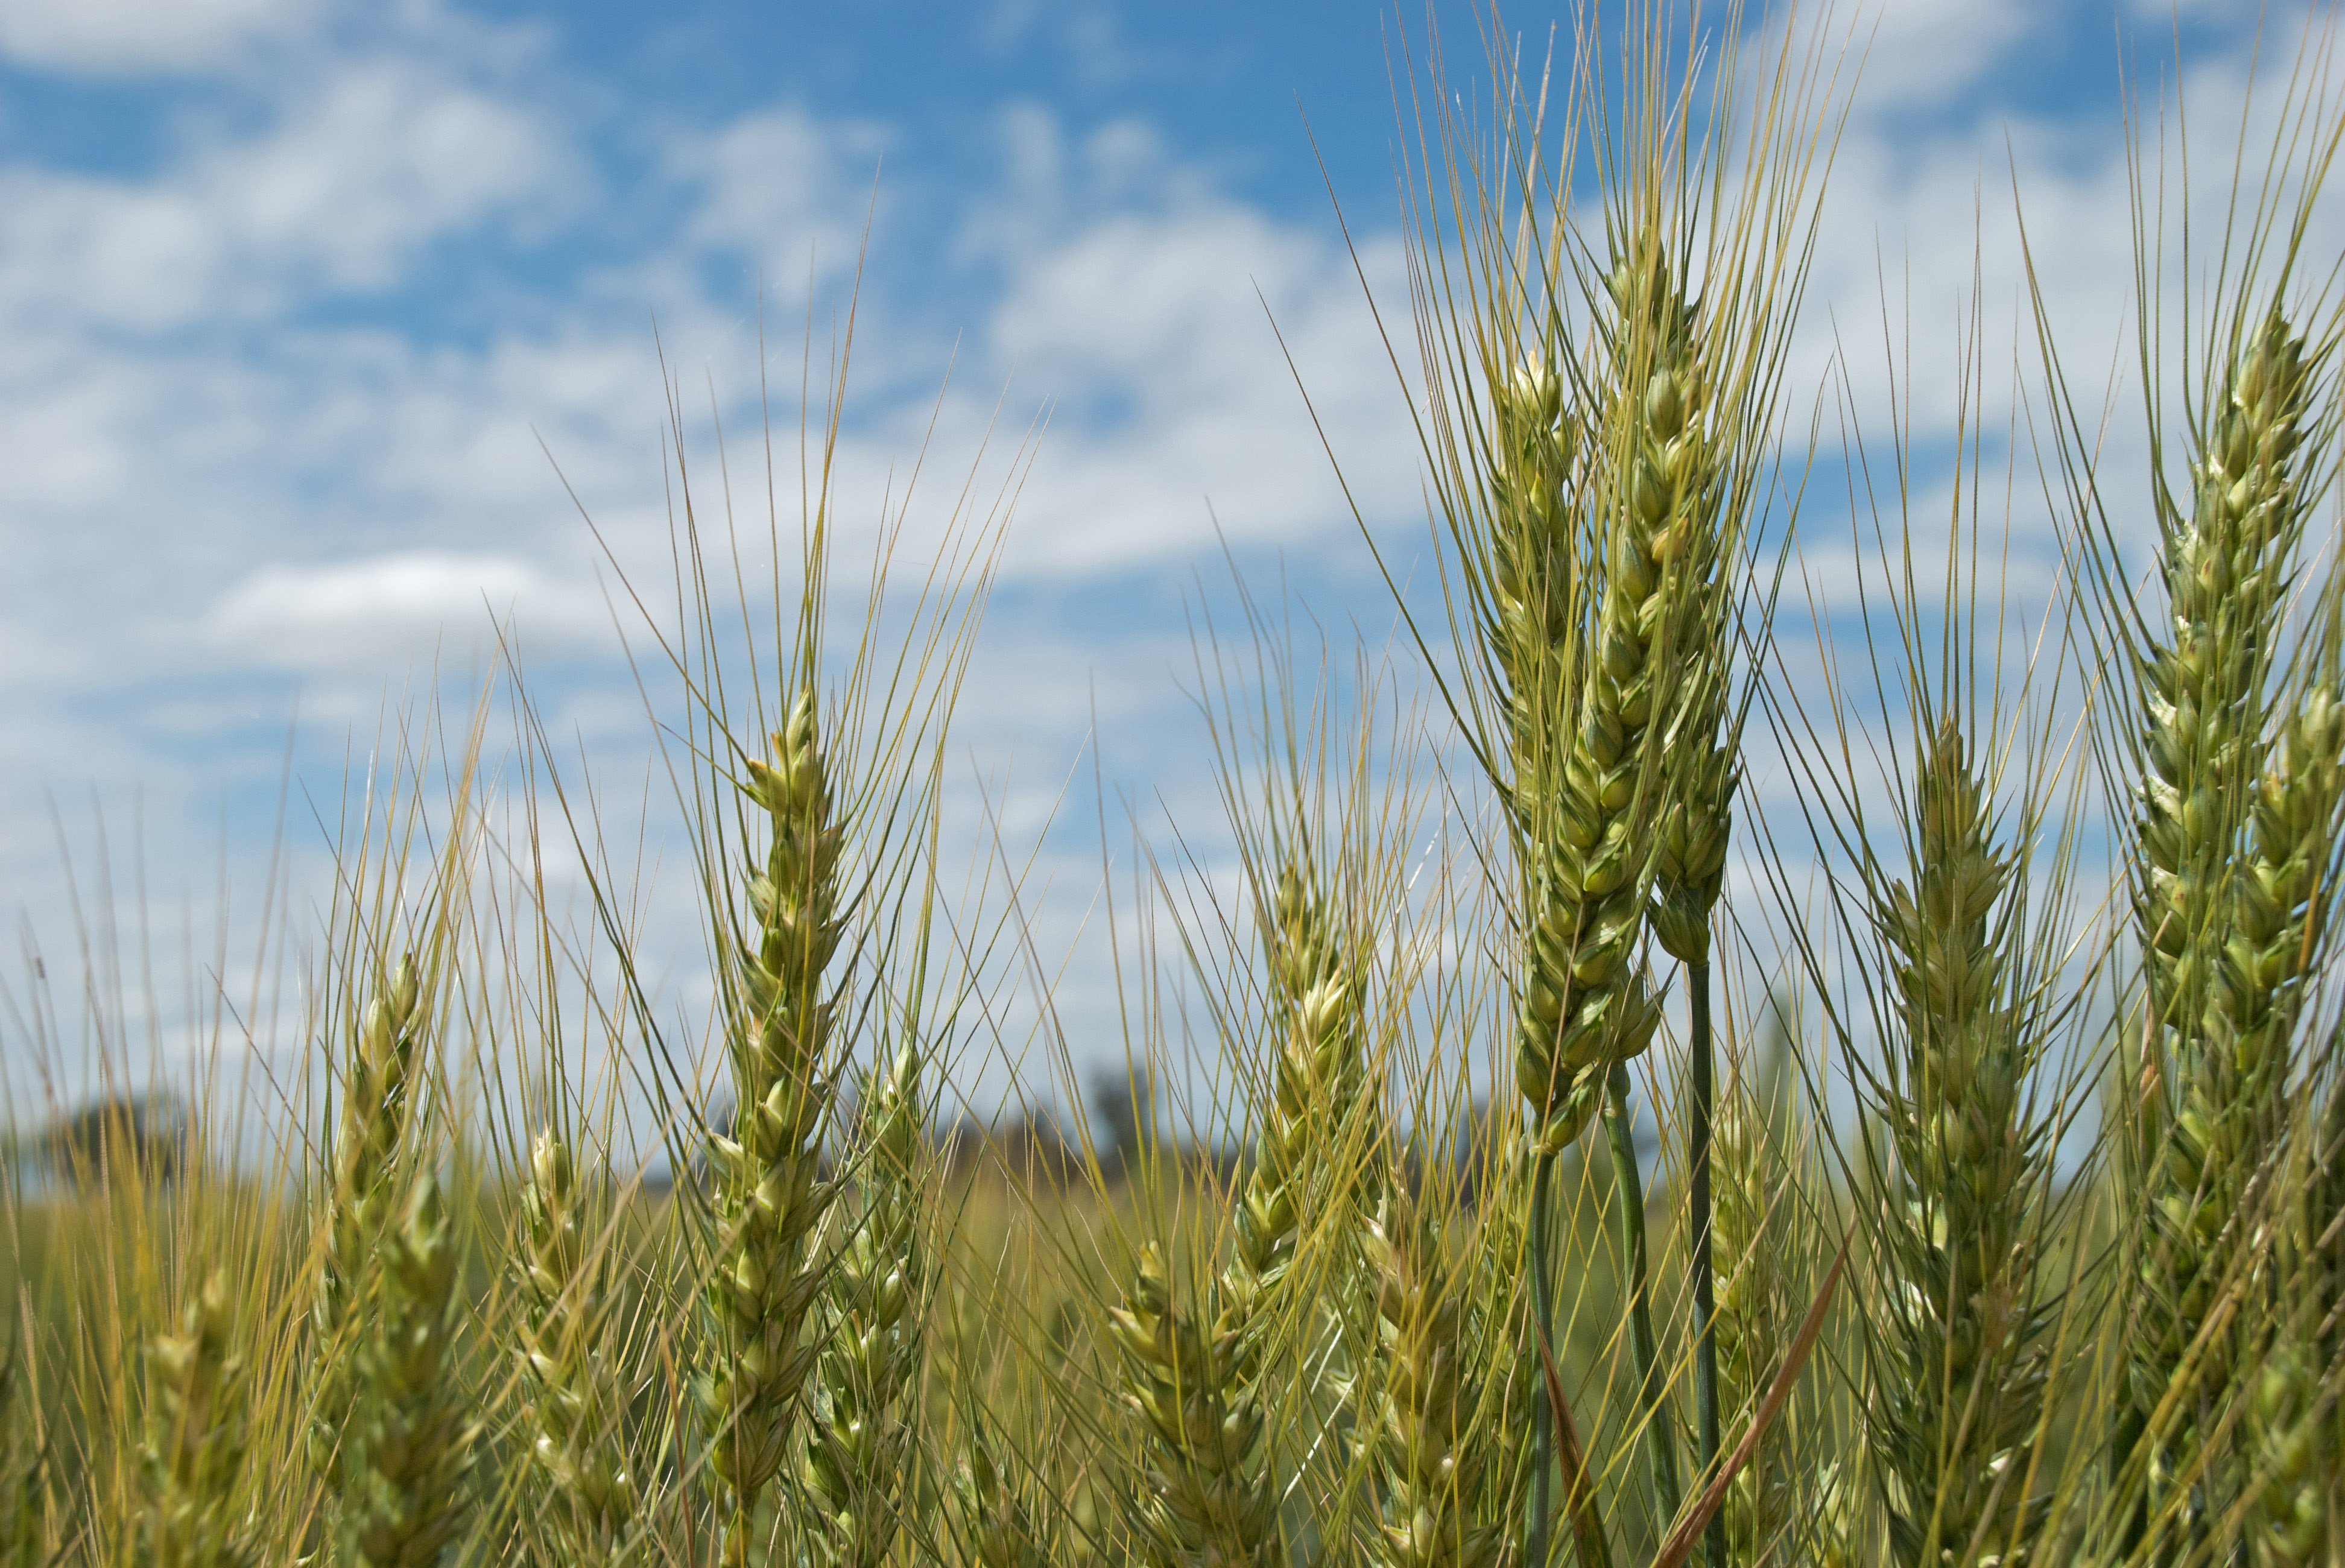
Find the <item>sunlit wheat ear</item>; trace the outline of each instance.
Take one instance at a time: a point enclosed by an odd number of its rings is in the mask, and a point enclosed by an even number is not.
[[[757,924],[729,953],[735,967],[727,1037],[737,1109],[732,1136],[710,1139],[715,1265],[703,1296],[706,1326],[698,1394],[711,1433],[707,1467],[724,1496],[724,1562],[737,1566],[749,1562],[758,1502],[786,1459],[803,1384],[819,1350],[806,1335],[821,1274],[807,1267],[807,1242],[832,1196],[818,1176],[820,1140],[832,1095],[823,1072],[830,1053],[833,1005],[824,977],[839,941],[838,875],[842,839],[817,728],[815,693],[802,686],[767,762],[750,759],[745,793],[769,815],[771,838],[766,864],[748,889]]]
[[[1285,1561],[1278,1529],[1278,1497],[1264,1458],[1265,1418],[1259,1399],[1240,1375],[1245,1326],[1223,1310],[1218,1281],[1206,1292],[1205,1316],[1176,1304],[1162,1250],[1152,1241],[1142,1252],[1122,1306],[1110,1310],[1112,1333],[1122,1352],[1126,1401],[1144,1424],[1150,1452],[1145,1497],[1139,1500],[1146,1543],[1160,1568],[1191,1568],[1209,1562],[1233,1568],[1274,1568]]]
[[[352,1401],[340,1456],[340,1537],[345,1562],[377,1568],[432,1568],[459,1536],[466,1519],[472,1434],[457,1344],[462,1310],[456,1299],[458,1244],[436,1175],[427,1169],[416,1178],[400,1220],[380,1239],[377,1270],[349,1353]]]
[[[2255,1162],[2234,1158],[2269,1126],[2269,1097],[2278,1085],[2268,1062],[2241,1059],[2233,1046],[2270,1043],[2236,1007],[2259,1007],[2259,984],[2235,999],[2228,949],[2242,903],[2260,908],[2269,902],[2242,885],[2241,869],[2267,744],[2264,716],[2291,555],[2303,526],[2296,465],[2313,378],[2301,341],[2275,308],[2244,339],[2204,428],[2189,519],[2166,514],[2161,567],[2171,603],[2171,641],[2153,643],[2139,664],[2147,726],[2135,867],[2137,925],[2145,957],[2147,1057],[2139,1067],[2142,1118],[2131,1148],[2151,1199],[2142,1262],[2143,1320],[2131,1351],[2129,1431],[2151,1437],[2142,1510],[2154,1516],[2179,1494],[2183,1529],[2193,1537],[2208,1524],[2210,1502],[2239,1481],[2205,1443],[2232,1378],[2234,1358],[2222,1335],[2201,1333],[2247,1238],[2229,1223],[2239,1213]],[[2168,1390],[2184,1375],[2192,1379],[2166,1432],[2147,1431]]]
[[[1739,765],[1729,723],[1731,630],[1736,584],[1729,575],[1739,550],[1740,521],[1726,515],[1726,466],[1704,348],[1695,312],[1657,238],[1617,269],[1611,284],[1626,363],[1620,396],[1630,416],[1620,500],[1649,530],[1650,561],[1659,568],[1657,592],[1632,605],[1639,622],[1658,622],[1660,668],[1650,676],[1664,756],[1659,784],[1650,928],[1663,949],[1686,965],[1708,964],[1711,916],[1722,892]],[[1634,572],[1622,586],[1637,587]]]
[[[358,1321],[380,1239],[390,1230],[406,1197],[407,1138],[421,1027],[420,975],[411,956],[402,956],[360,1015],[356,1035],[344,1054],[339,1128],[332,1151],[333,1177],[313,1320],[315,1339],[310,1452],[331,1488],[340,1485],[343,1428],[353,1394],[345,1371],[360,1327]]]
[[[1001,1472],[992,1442],[981,1424],[973,1421],[962,1437],[962,1457],[954,1477],[952,1492],[953,1521],[964,1563],[971,1568],[1043,1568],[1049,1558],[1034,1514],[1014,1482]]]
[[[874,1075],[865,1095],[863,1209],[829,1277],[805,1472],[807,1502],[816,1510],[808,1534],[819,1557],[842,1568],[876,1568],[887,1559],[904,1510],[919,1492],[909,1469],[915,1456],[914,1399],[925,1369],[928,1260],[923,1249],[919,1165],[925,1126],[919,1053],[908,1046],[884,1075]]]
[[[1640,834],[1645,733],[1654,715],[1649,661],[1659,628],[1639,612],[1661,585],[1653,530],[1637,506],[1609,507],[1602,518],[1603,584],[1584,665],[1558,652],[1536,676],[1530,692],[1547,711],[1542,737],[1515,759],[1512,794],[1522,848],[1524,939],[1517,1014],[1517,1080],[1533,1112],[1528,1131],[1538,1149],[1553,1154],[1577,1139],[1601,1104],[1610,1065],[1642,1051],[1659,1021],[1659,1010],[1634,952],[1642,933],[1650,835]]]
[[[1513,1512],[1490,1508],[1494,1472],[1507,1463],[1485,1398],[1467,1317],[1469,1302],[1452,1280],[1440,1234],[1424,1220],[1403,1191],[1386,1193],[1369,1231],[1383,1354],[1376,1420],[1386,1513],[1375,1544],[1375,1562],[1396,1568],[1492,1568],[1508,1553]]]
[[[155,1568],[240,1568],[257,1560],[247,1543],[239,1502],[249,1416],[242,1358],[236,1346],[233,1300],[225,1272],[216,1271],[184,1311],[178,1330],[158,1336],[149,1353],[149,1442],[143,1456],[148,1479],[142,1558]]]
[[[605,1287],[606,1260],[593,1241],[594,1226],[567,1144],[549,1130],[534,1140],[523,1201],[522,1269],[524,1303],[521,1356],[531,1459],[543,1489],[541,1516],[573,1563],[606,1562],[635,1517],[640,1492],[626,1458],[626,1389],[609,1335],[613,1325]]]
[[[1871,1431],[1888,1502],[1893,1551],[1901,1563],[2000,1563],[2026,1533],[2025,1449],[2035,1435],[2044,1399],[2048,1313],[2035,1282],[2041,1203],[2049,1175],[2046,1129],[2023,1115],[2023,1087],[2043,1047],[2031,1034],[2035,1010],[2014,992],[2026,933],[2011,906],[2021,862],[1996,841],[1993,803],[1965,736],[1950,715],[1921,738],[1912,805],[1910,880],[1872,883],[1872,917],[1886,946],[1893,986],[1892,1065],[1883,1108],[1894,1159],[1884,1244],[1886,1345]]]

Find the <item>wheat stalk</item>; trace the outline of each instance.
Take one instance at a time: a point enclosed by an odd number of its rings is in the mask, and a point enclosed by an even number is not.
[[[831,1199],[830,1188],[818,1179],[819,1139],[831,1096],[821,1071],[829,1056],[833,1006],[823,977],[839,942],[838,870],[844,830],[835,816],[810,683],[800,687],[768,762],[749,758],[744,794],[769,815],[771,837],[764,868],[748,887],[757,924],[753,938],[734,945],[734,1007],[727,1036],[737,1107],[733,1136],[710,1138],[716,1262],[703,1295],[706,1326],[697,1398],[712,1430],[708,1463],[724,1496],[724,1562],[731,1568],[748,1563],[759,1500],[786,1459],[801,1387],[820,1349],[804,1334],[822,1276],[806,1265],[809,1239]]]
[[[1265,1436],[1279,1346],[1315,1336],[1322,1318],[1314,1302],[1293,1300],[1294,1280],[1334,1298],[1332,1310],[1342,1317],[1360,1260],[1353,1188],[1366,1097],[1362,1013],[1366,973],[1355,944],[1319,893],[1307,848],[1291,845],[1258,915],[1266,961],[1273,1054],[1260,1102],[1254,1159],[1235,1197],[1230,1258],[1207,1290],[1203,1313],[1192,1317],[1173,1305],[1160,1250],[1145,1250],[1125,1306],[1115,1313],[1132,1405],[1145,1420],[1155,1457],[1148,1513],[1157,1537],[1176,1561],[1214,1552],[1264,1564],[1284,1560],[1275,1520],[1275,1457]],[[1207,1438],[1207,1411],[1220,1411],[1221,1433]],[[1297,1251],[1307,1241],[1320,1254],[1305,1263]]]
[[[519,1358],[528,1390],[531,1457],[550,1491],[545,1515],[571,1563],[608,1562],[633,1521],[640,1501],[637,1482],[626,1461],[623,1420],[627,1401],[615,1351],[605,1340],[612,1325],[602,1249],[594,1242],[570,1148],[550,1129],[533,1142],[523,1199],[523,1226],[519,1251],[525,1302]]]
[[[923,1376],[928,1264],[922,1249],[917,1163],[925,1126],[919,1052],[909,1046],[899,1051],[888,1073],[867,1080],[864,1205],[852,1235],[830,1273],[827,1323],[805,1467],[806,1494],[820,1524],[811,1532],[816,1555],[842,1568],[878,1568],[897,1534],[901,1500],[914,1491],[907,1469],[913,1456],[914,1428],[908,1406]]]

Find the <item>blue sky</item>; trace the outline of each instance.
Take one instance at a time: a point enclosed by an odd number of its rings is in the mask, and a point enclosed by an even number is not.
[[[0,887],[43,953],[70,954],[107,847],[124,901],[136,861],[160,923],[203,933],[223,879],[239,923],[256,920],[288,756],[296,786],[293,923],[327,895],[302,798],[336,799],[385,705],[435,658],[460,669],[487,647],[491,609],[517,627],[553,726],[640,794],[652,742],[604,597],[609,569],[564,490],[565,478],[631,572],[665,561],[661,344],[700,433],[711,392],[737,440],[754,427],[762,281],[769,364],[794,379],[810,280],[821,313],[835,309],[869,227],[842,491],[865,517],[934,430],[926,485],[976,463],[999,484],[1040,408],[1052,414],[1025,475],[962,728],[1012,835],[1039,834],[1091,733],[1110,794],[1166,807],[1215,843],[1202,731],[1185,693],[1193,596],[1227,582],[1223,543],[1258,582],[1287,579],[1330,623],[1382,626],[1389,612],[1264,316],[1277,319],[1372,529],[1405,551],[1423,535],[1413,433],[1328,200],[1333,183],[1382,304],[1403,300],[1393,184],[1392,15],[1368,0],[1146,5],[1107,0],[634,5],[304,0],[9,0],[0,33]],[[1883,308],[1910,338],[1917,440],[1952,433],[1957,319],[1978,263],[1991,354],[2013,342],[2018,281],[2013,177],[2077,362],[2112,365],[2130,309],[2119,49],[2155,91],[2178,38],[2195,103],[2219,122],[2239,101],[2258,8],[2203,0],[2180,11],[2047,0],[1893,0],[1859,14],[1870,51],[1829,197],[1792,398],[1806,406],[1847,341],[1856,405],[1883,407]],[[1077,942],[1097,847],[1087,781],[1045,856],[1066,907],[1038,918],[1061,945]],[[1454,57],[1479,57],[1468,10],[1443,10]],[[2016,517],[2023,569],[2048,572],[2042,527]],[[1509,22],[1536,35],[1548,12],[1518,5]]]

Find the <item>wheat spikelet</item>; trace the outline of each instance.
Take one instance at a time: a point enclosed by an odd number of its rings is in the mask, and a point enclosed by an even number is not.
[[[524,1192],[521,1260],[525,1306],[520,1355],[526,1386],[531,1455],[549,1490],[545,1517],[573,1563],[607,1562],[635,1514],[639,1501],[637,1482],[626,1462],[622,1419],[626,1402],[625,1390],[605,1336],[611,1326],[602,1257],[582,1224],[584,1203],[568,1146],[550,1129],[534,1140]]]
[[[810,685],[800,688],[769,763],[750,759],[744,792],[771,817],[766,865],[748,888],[758,925],[752,937],[736,944],[728,1039],[737,1109],[733,1136],[710,1138],[716,1263],[703,1295],[706,1327],[697,1398],[712,1431],[708,1465],[724,1495],[724,1562],[731,1568],[748,1563],[757,1503],[785,1460],[802,1384],[819,1350],[804,1334],[821,1277],[805,1265],[808,1239],[831,1197],[818,1179],[819,1139],[831,1096],[821,1072],[829,1054],[833,1005],[823,980],[840,937],[837,880],[843,830],[836,820],[817,729],[815,695]]]
[[[225,1271],[215,1271],[184,1311],[178,1331],[158,1335],[150,1353],[150,1438],[145,1452],[148,1493],[140,1558],[154,1568],[241,1568],[256,1560],[244,1540],[243,1522],[233,1512],[245,1458],[247,1419],[242,1357],[236,1351],[233,1305]]]
[[[433,1568],[462,1529],[472,1441],[458,1371],[457,1242],[436,1176],[428,1169],[416,1178],[400,1220],[377,1243],[377,1266],[349,1358],[351,1405],[340,1448],[340,1529],[346,1561],[380,1568]]]
[[[2185,1535],[2201,1533],[2238,1479],[2205,1443],[2233,1371],[2228,1335],[2205,1331],[2245,1238],[2232,1229],[2256,1162],[2234,1158],[2267,1122],[2268,1108],[2240,1097],[2274,1088],[2268,1061],[2240,1059],[2235,1047],[2269,1045],[2256,1010],[2254,964],[2236,970],[2227,951],[2235,912],[2269,913],[2269,898],[2241,882],[2241,864],[2267,744],[2263,714],[2289,558],[2303,524],[2295,465],[2313,377],[2301,343],[2276,307],[2246,339],[2228,370],[2194,470],[2194,508],[2187,523],[2167,508],[2161,565],[2172,606],[2172,642],[2152,643],[2138,667],[2147,720],[2136,851],[2136,918],[2145,956],[2148,1054],[2139,1071],[2149,1087],[2130,1152],[2150,1197],[2142,1271],[2144,1320],[2131,1350],[2129,1410],[2119,1450],[2147,1434],[2152,1443],[2138,1506],[2147,1520],[2178,1495]],[[2167,1432],[2148,1432],[2155,1411],[2182,1377],[2191,1378]]]
[[[2020,1472],[2043,1405],[2047,1311],[2035,1298],[2036,1201],[2048,1173],[2043,1131],[2021,1116],[2021,1089],[2037,1054],[2025,998],[2013,995],[2021,933],[2011,908],[2017,860],[1995,843],[1992,804],[1960,728],[1950,715],[1923,740],[1914,784],[1912,880],[1875,888],[1872,915],[1889,948],[1894,987],[1895,1067],[1883,1107],[1895,1160],[1892,1219],[1887,1228],[1889,1365],[1881,1381],[1873,1433],[1879,1472],[1888,1484],[1891,1544],[1900,1563],[2003,1563],[2028,1512]]]
[[[827,1321],[804,1471],[807,1500],[819,1510],[820,1527],[810,1533],[817,1556],[842,1568],[878,1568],[898,1532],[899,1507],[915,1491],[908,1473],[915,1434],[907,1404],[923,1374],[927,1262],[922,1250],[916,1168],[925,1121],[918,1051],[907,1047],[884,1077],[874,1075],[867,1094],[865,1201],[852,1235],[830,1274]]]
[[[421,1033],[421,976],[411,956],[403,956],[362,1012],[346,1059],[325,1240],[313,1320],[318,1347],[309,1448],[330,1486],[339,1485],[342,1426],[351,1395],[340,1372],[355,1330],[353,1313],[366,1289],[380,1237],[388,1230],[405,1195],[401,1186],[412,1082]]]
[[[1264,1457],[1265,1417],[1255,1391],[1241,1375],[1247,1326],[1241,1315],[1223,1310],[1219,1280],[1206,1292],[1205,1316],[1177,1306],[1162,1249],[1152,1241],[1143,1249],[1122,1306],[1110,1310],[1111,1329],[1127,1371],[1125,1400],[1145,1422],[1153,1457],[1142,1511],[1150,1549],[1162,1568],[1270,1568],[1285,1560],[1277,1522],[1277,1496]]]

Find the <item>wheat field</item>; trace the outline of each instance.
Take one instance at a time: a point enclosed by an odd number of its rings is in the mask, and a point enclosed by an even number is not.
[[[2047,314],[2008,367],[1974,334],[1961,357],[1966,410],[2005,374],[2025,387],[2026,475],[1996,473],[1971,421],[1947,507],[1924,496],[1897,412],[1804,402],[1787,369],[1861,36],[1640,3],[1520,55],[1496,16],[1454,77],[1428,36],[1400,77],[1409,296],[1383,325],[1422,440],[1431,593],[1387,561],[1389,645],[1296,650],[1274,603],[1200,655],[1204,728],[1243,876],[1201,895],[1176,864],[1151,865],[1130,905],[1122,1073],[1085,1085],[1020,898],[949,863],[950,723],[1016,494],[962,491],[943,524],[895,512],[869,570],[838,557],[829,464],[848,355],[807,353],[831,417],[766,442],[806,504],[748,516],[707,475],[676,471],[673,582],[625,585],[672,702],[644,725],[687,819],[712,993],[697,1014],[663,998],[631,855],[531,717],[525,669],[474,712],[398,713],[343,817],[334,903],[285,1006],[313,1072],[259,1108],[227,1080],[117,1097],[17,1139],[0,1205],[0,1563],[386,1567],[517,1563],[1430,1568],[2338,1564],[2345,1555],[2345,1010],[2324,985],[2345,853],[2345,572],[2339,564],[2340,264],[2305,241],[2345,124],[2329,33],[2308,33],[2218,190],[2137,145],[2140,398],[2094,403]],[[1802,530],[1842,477],[1865,581],[1854,606],[1821,598]],[[1063,1114],[972,1123],[955,1086],[984,1057],[1013,1060]],[[2035,620],[2009,583],[2017,530],[2056,535],[2064,570]],[[2146,431],[2150,472],[2111,471],[2116,421]],[[1170,1094],[1202,1048],[1213,1093]]]

